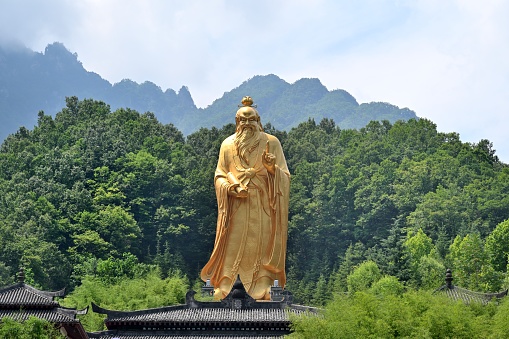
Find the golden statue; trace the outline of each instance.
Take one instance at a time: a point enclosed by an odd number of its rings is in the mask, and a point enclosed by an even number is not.
[[[214,182],[218,204],[218,218],[214,248],[209,261],[201,271],[201,278],[205,281],[209,280],[214,287],[214,298],[223,299],[230,291],[238,275],[243,283],[249,295],[255,299],[270,300],[270,288],[277,279],[280,286],[284,287],[286,281],[285,266],[288,220],[288,212],[290,176],[280,142],[275,136],[264,133],[258,113],[250,97],[244,97],[242,101],[243,106],[236,113],[236,133],[224,140],[221,146]]]

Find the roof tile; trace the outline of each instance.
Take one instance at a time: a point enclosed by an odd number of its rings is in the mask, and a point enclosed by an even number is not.
[[[250,309],[242,310],[211,308],[205,308],[197,309],[189,308],[183,309],[167,310],[163,311],[130,315],[126,314],[120,317],[113,317],[106,320],[109,322],[127,322],[131,321],[142,322],[229,322],[282,322],[289,321],[289,312],[296,314],[301,314],[305,312],[291,309],[286,310],[284,309]]]
[[[59,292],[48,292],[40,291],[23,283],[19,283],[0,290],[0,308],[23,307],[57,307],[60,305],[52,299]]]
[[[10,318],[17,321],[24,321],[32,317],[36,317],[50,322],[59,323],[76,323],[80,321],[76,319],[71,315],[67,313],[65,309],[57,308],[48,310],[5,310],[7,309],[0,310],[0,319],[5,318]]]

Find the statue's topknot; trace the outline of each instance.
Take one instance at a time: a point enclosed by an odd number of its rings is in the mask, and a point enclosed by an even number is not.
[[[241,102],[243,105],[244,106],[252,106],[253,104],[253,99],[249,96],[244,96],[241,101]]]
[[[254,103],[252,98],[249,96],[244,96],[241,101],[241,105],[238,105],[238,107],[252,107],[256,108],[257,106],[252,104]]]

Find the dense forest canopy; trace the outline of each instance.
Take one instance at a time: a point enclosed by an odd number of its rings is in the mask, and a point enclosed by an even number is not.
[[[65,106],[54,118],[40,111],[37,126],[32,130],[22,128],[5,140],[0,149],[0,285],[10,284],[20,265],[25,267],[28,282],[45,289],[54,290],[66,287],[71,291],[94,277],[112,285],[118,278],[133,279],[157,270],[163,279],[176,274],[194,284],[212,249],[217,215],[213,176],[221,141],[234,132],[234,124],[201,129],[187,137],[171,124],[161,124],[151,112],[142,114],[130,109],[111,110],[104,102],[68,97]],[[391,122],[371,122],[361,129],[340,129],[331,118],[317,122],[311,119],[285,133],[266,123],[265,130],[281,139],[292,175],[287,262],[288,286],[299,302],[320,305],[331,298],[333,292],[346,291],[354,285],[347,279],[358,265],[367,260],[376,264],[381,274],[393,276],[406,286],[433,289],[441,285],[445,267],[453,269],[457,285],[482,291],[498,290],[507,285],[507,260],[509,252],[509,167],[499,161],[490,141],[482,140],[474,144],[462,142],[456,133],[438,133],[434,123],[426,119]]]

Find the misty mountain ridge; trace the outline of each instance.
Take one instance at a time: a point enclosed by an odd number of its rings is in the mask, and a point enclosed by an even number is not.
[[[317,79],[303,78],[291,84],[272,74],[263,76],[257,75],[228,92],[205,108],[197,108],[187,87],[183,85],[177,92],[172,89],[163,90],[155,84],[149,81],[139,84],[127,78],[113,85],[96,73],[87,71],[79,60],[77,53],[72,53],[61,43],[55,42],[46,47],[44,53],[35,52],[23,46],[0,46],[0,141],[23,126],[30,128],[37,124],[37,112],[41,110],[53,116],[65,106],[65,96],[76,96],[81,99],[92,98],[109,104],[112,110],[127,107],[143,113],[148,111],[153,112],[161,123],[172,123],[187,136],[201,127],[221,126],[234,122],[234,114],[242,96],[249,95],[254,98],[264,124],[270,122],[276,129],[287,130],[310,118],[319,121],[324,118],[332,118],[342,129],[363,128],[370,120],[388,120],[392,122],[417,118],[415,112],[386,103],[374,102],[359,105],[355,98],[347,92],[339,89],[330,91]],[[202,122],[197,126],[196,121]]]

